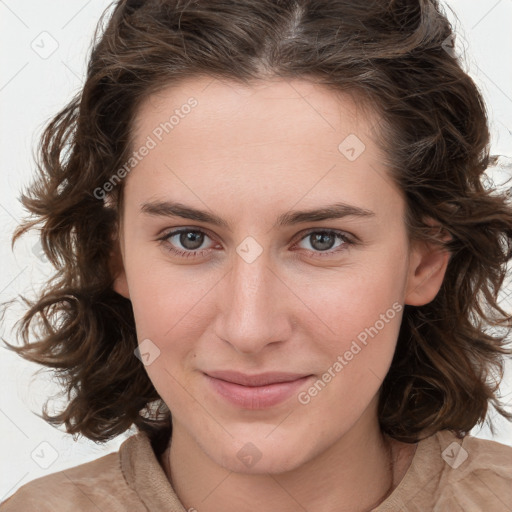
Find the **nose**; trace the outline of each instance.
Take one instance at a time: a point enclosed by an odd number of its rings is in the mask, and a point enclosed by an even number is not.
[[[289,289],[274,267],[270,263],[264,251],[256,260],[249,263],[237,254],[234,257],[234,261],[231,271],[226,275],[220,288],[218,313],[215,326],[215,332],[219,338],[230,344],[237,352],[245,354],[255,354],[260,352],[269,345],[276,345],[284,342],[291,336],[291,317],[294,313],[288,310],[293,293]]]

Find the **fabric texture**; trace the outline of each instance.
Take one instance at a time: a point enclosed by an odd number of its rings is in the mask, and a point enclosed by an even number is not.
[[[117,452],[109,454],[93,461],[42,477],[27,483],[0,505],[1,512],[187,512],[175,493],[162,468],[148,436],[142,432],[125,440]],[[411,463],[404,477],[388,498],[372,512],[512,512],[512,447],[495,442],[468,436],[461,440],[449,431],[442,431],[419,442]]]

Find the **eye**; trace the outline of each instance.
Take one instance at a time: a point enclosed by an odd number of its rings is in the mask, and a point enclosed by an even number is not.
[[[300,242],[306,241],[307,243],[312,249],[306,248],[309,252],[314,252],[315,257],[319,256],[320,257],[329,256],[336,253],[339,253],[355,243],[355,241],[348,235],[343,232],[335,230],[312,230],[300,239]],[[336,240],[341,242],[336,246]],[[334,250],[330,250],[334,247],[338,248]]]
[[[166,250],[180,257],[196,257],[204,255],[210,251],[209,247],[205,249],[200,249],[204,243],[206,238],[211,238],[206,232],[200,229],[182,228],[168,232],[158,239],[164,246]],[[338,253],[355,244],[355,241],[346,233],[335,230],[311,230],[300,238],[300,242],[307,241],[312,249],[306,248],[305,250],[314,253],[316,257],[323,257]],[[336,239],[341,243],[336,246]],[[330,250],[334,247],[338,248],[334,250]]]
[[[210,238],[204,231],[197,229],[184,228],[172,231],[167,233],[159,239],[168,251],[181,257],[194,257],[202,255],[208,251],[209,249],[197,250],[203,245],[205,238]],[[175,248],[179,243],[184,249]]]

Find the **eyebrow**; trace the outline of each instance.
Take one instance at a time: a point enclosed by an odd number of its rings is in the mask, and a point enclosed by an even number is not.
[[[314,209],[298,211],[289,211],[279,216],[273,227],[278,227],[289,226],[301,223],[320,221],[348,217],[370,217],[375,216],[374,211],[340,202]],[[229,223],[220,217],[207,211],[197,209],[178,202],[164,201],[156,201],[152,202],[144,202],[141,206],[141,212],[153,216],[174,216],[202,222],[209,223],[213,225],[230,229]]]

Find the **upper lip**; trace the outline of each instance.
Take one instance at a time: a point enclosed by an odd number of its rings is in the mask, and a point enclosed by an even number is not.
[[[222,380],[246,386],[262,386],[276,383],[289,382],[308,376],[307,374],[303,374],[279,372],[269,372],[252,375],[244,374],[239,372],[226,370],[228,371],[213,371],[203,372],[211,377]]]

